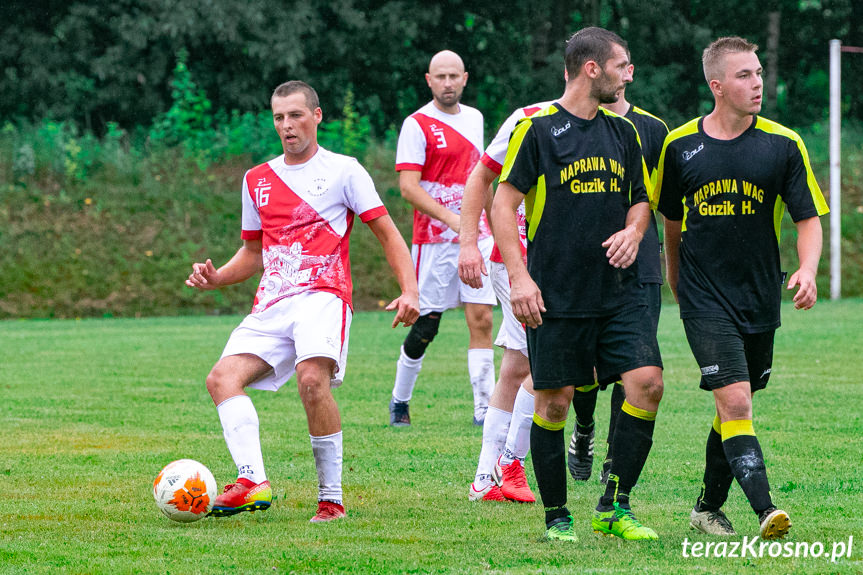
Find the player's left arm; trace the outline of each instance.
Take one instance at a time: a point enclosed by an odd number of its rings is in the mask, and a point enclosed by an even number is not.
[[[627,268],[635,261],[640,243],[649,224],[650,207],[648,202],[640,202],[630,207],[627,213],[626,223],[623,229],[609,237],[601,246],[608,248],[605,256],[609,258],[609,264],[616,268]]]
[[[641,241],[649,225],[650,217],[650,208],[649,199],[652,193],[650,187],[650,180],[636,131],[633,125],[627,156],[629,160],[627,170],[629,174],[634,174],[629,182],[630,196],[631,205],[627,213],[625,227],[608,238],[601,246],[607,248],[606,256],[609,260],[609,264],[616,268],[627,268],[635,261]]]
[[[788,162],[782,196],[790,215],[795,222],[798,234],[797,245],[799,268],[789,279],[787,289],[799,288],[793,298],[796,309],[809,309],[817,302],[816,275],[822,249],[822,230],[819,216],[826,214],[829,210],[812,171],[805,145],[796,133],[792,133],[786,144],[788,151]]]
[[[797,243],[797,249],[800,268],[789,279],[787,289],[799,288],[793,298],[795,309],[810,309],[817,302],[817,294],[816,275],[822,249],[822,229],[819,217],[815,216],[796,222],[798,236]]]
[[[391,327],[396,327],[400,322],[406,326],[411,326],[419,316],[418,288],[411,255],[403,238],[389,215],[383,215],[367,222],[367,224],[382,246],[387,260],[394,273],[402,291],[401,295],[392,301],[385,309],[389,311],[396,310],[396,314]]]

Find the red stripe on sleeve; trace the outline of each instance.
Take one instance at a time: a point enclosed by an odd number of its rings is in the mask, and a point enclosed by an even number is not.
[[[258,240],[262,239],[263,235],[263,230],[242,230],[241,235],[241,240]]]
[[[423,165],[411,163],[400,163],[395,165],[395,172],[406,171],[404,170],[418,171],[422,172],[424,167]]]
[[[497,162],[489,156],[484,153],[480,160],[481,162],[494,172],[499,175],[502,170],[502,165]]]
[[[385,206],[380,206],[375,208],[368,210],[360,215],[360,218],[363,223],[366,223],[370,221],[378,218],[388,214],[388,212]]]

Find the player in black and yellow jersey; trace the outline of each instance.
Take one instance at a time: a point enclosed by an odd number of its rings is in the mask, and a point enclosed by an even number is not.
[[[492,208],[496,238],[510,277],[512,310],[517,319],[526,324],[530,365],[535,387],[535,411],[531,432],[531,455],[545,514],[548,539],[576,540],[571,514],[566,507],[566,473],[564,425],[574,389],[594,382],[594,365],[600,380],[621,373],[627,398],[618,417],[611,473],[591,524],[596,531],[629,539],[656,539],[656,532],[638,523],[629,505],[629,491],[636,483],[651,447],[655,417],[663,389],[660,357],[643,290],[639,289],[635,260],[640,242],[649,224],[648,181],[636,130],[628,120],[599,108],[599,104],[613,102],[624,85],[624,72],[629,62],[624,41],[614,33],[598,28],[586,28],[576,33],[567,43],[565,59],[565,93],[547,109],[522,120],[513,132]],[[515,212],[525,200],[527,223],[527,267],[522,259]]]
[[[759,518],[762,539],[783,538],[791,524],[787,514],[772,503],[763,455],[752,424],[752,393],[766,386],[772,367],[774,334],[780,323],[781,273],[778,246],[780,224],[786,207],[797,228],[799,268],[788,280],[788,289],[798,288],[793,300],[797,309],[810,309],[817,299],[815,278],[823,242],[819,216],[829,211],[811,169],[804,143],[795,132],[759,116],[762,94],[761,66],[756,52],[757,46],[735,36],[714,41],[703,53],[704,72],[716,104],[710,115],[692,120],[669,134],[662,149],[656,191],[659,209],[665,217],[667,281],[678,300],[687,338],[701,372],[701,388],[713,391],[717,413],[707,441],[704,486],[690,517],[692,528],[721,536],[735,533],[722,508],[735,477]]]
[[[585,481],[589,479],[592,470],[595,427],[594,414],[598,392],[608,382],[599,382],[575,389],[573,407],[576,414],[576,420],[568,451],[568,467],[573,479]],[[612,103],[603,103],[602,107],[626,118],[634,124],[639,134],[645,163],[652,180],[655,176],[664,139],[669,130],[662,120],[627,101],[625,88],[620,91],[617,101]],[[637,255],[638,275],[639,282],[646,293],[650,315],[655,333],[658,326],[661,307],[661,291],[662,279],[658,231],[655,217],[651,211],[649,227],[644,235]],[[625,398],[623,385],[613,385],[607,440],[608,449],[602,467],[601,482],[605,484],[611,465],[613,439],[616,419]],[[634,65],[630,62],[625,69],[624,82],[630,84],[633,80]]]

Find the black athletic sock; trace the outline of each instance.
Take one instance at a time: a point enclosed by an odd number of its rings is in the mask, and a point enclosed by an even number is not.
[[[615,431],[617,418],[622,407],[625,397],[625,392],[622,384],[616,383],[613,386],[610,404],[610,414],[607,441],[608,448],[606,457],[606,461],[612,460],[612,450],[611,448]]]
[[[618,415],[614,439],[612,448],[614,455],[605,493],[600,500],[600,507],[607,508],[616,501],[623,504],[622,496],[626,496],[627,504],[629,494],[632,488],[637,482],[651,448],[655,423],[656,413],[637,408],[624,401],[621,411]]]
[[[567,500],[564,431],[565,422],[548,422],[538,415],[534,414],[530,438],[530,447],[532,462],[541,500],[545,508],[547,525],[559,518],[570,514],[565,505]]]
[[[763,511],[773,506],[770,494],[770,490],[763,455],[752,424],[752,420],[731,420],[721,424],[724,451],[731,470],[748,499],[753,510],[760,516]]]
[[[588,390],[580,391],[585,388],[576,388],[574,393],[572,402],[576,416],[576,431],[581,434],[589,434],[594,428],[594,414],[598,392],[598,386],[594,383]]]
[[[705,459],[705,468],[702,489],[696,504],[696,511],[718,511],[725,504],[734,475],[729,464],[724,449],[720,429],[720,422],[718,416],[716,416],[707,439]]]

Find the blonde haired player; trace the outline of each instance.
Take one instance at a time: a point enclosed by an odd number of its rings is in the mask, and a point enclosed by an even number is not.
[[[819,217],[829,211],[813,174],[803,140],[792,130],[759,116],[763,95],[762,68],[754,44],[738,37],[723,37],[710,44],[703,53],[703,72],[716,103],[713,111],[672,131],[666,138],[660,159],[656,192],[659,209],[664,214],[667,280],[680,305],[680,314],[691,350],[701,370],[700,388],[711,391],[717,411],[707,439],[703,488],[690,515],[690,527],[714,535],[736,534],[722,509],[732,482],[736,479],[758,518],[762,539],[784,538],[791,526],[789,514],[773,505],[764,458],[753,424],[753,393],[766,387],[772,370],[775,331],[779,326],[783,277],[778,246],[780,225],[786,206],[796,226],[799,269],[790,276],[787,289],[799,288],[793,298],[796,309],[810,309],[817,301],[816,275],[822,247],[822,231]]]

